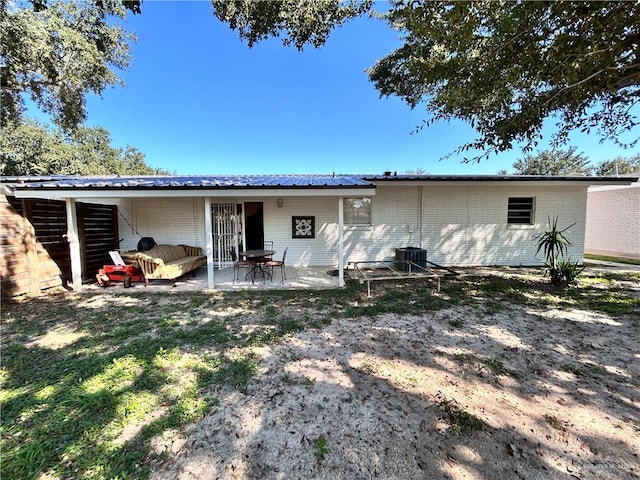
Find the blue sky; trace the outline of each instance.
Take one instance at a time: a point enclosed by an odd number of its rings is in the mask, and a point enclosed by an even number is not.
[[[181,174],[349,173],[380,173],[386,170],[403,172],[419,169],[432,174],[493,174],[502,169],[510,169],[514,161],[524,155],[519,151],[506,152],[477,164],[462,164],[459,158],[439,159],[475,136],[473,130],[461,122],[440,123],[415,134],[410,134],[428,115],[422,108],[412,110],[397,98],[380,98],[364,71],[399,44],[397,34],[382,22],[370,19],[358,19],[335,31],[321,50],[307,48],[302,53],[273,39],[249,49],[233,31],[212,16],[210,2],[162,2],[145,0],[142,15],[129,15],[125,27],[139,36],[132,48],[133,61],[130,70],[121,73],[127,86],[108,89],[101,97],[89,96],[87,125],[100,125],[110,131],[114,146],[132,145],[145,153],[147,164]],[[619,149],[612,143],[599,144],[599,138],[577,135],[571,143],[595,163],[618,155],[629,156],[635,152]]]

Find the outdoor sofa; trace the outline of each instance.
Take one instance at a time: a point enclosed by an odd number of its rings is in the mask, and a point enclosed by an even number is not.
[[[135,259],[138,263],[144,275],[145,285],[148,285],[150,279],[166,279],[171,280],[175,285],[175,280],[179,277],[189,272],[192,272],[207,264],[207,257],[203,255],[202,248],[184,245],[157,245],[149,250],[135,253]]]

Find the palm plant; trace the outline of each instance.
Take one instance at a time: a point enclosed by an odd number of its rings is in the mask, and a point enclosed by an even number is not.
[[[584,271],[585,267],[579,261],[573,262],[569,259],[562,259],[559,263],[558,268],[560,277],[559,282],[566,287],[577,284],[577,277]]]
[[[536,255],[542,250],[545,256],[545,266],[549,272],[551,283],[557,285],[562,284],[562,273],[560,269],[560,260],[566,254],[571,243],[565,234],[569,229],[575,225],[574,223],[563,229],[559,230],[557,226],[558,220],[557,215],[552,221],[548,218],[550,229],[535,236],[537,243]]]

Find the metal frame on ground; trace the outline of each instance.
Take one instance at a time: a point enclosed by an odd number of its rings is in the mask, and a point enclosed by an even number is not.
[[[449,268],[428,261],[424,262],[429,266],[422,266],[410,260],[399,261],[391,260],[375,260],[373,261],[366,261],[348,262],[347,270],[351,279],[359,281],[362,284],[367,282],[367,291],[368,297],[371,297],[371,282],[379,280],[393,280],[411,278],[435,278],[437,281],[437,291],[440,292],[440,279],[445,276],[459,275],[459,273]],[[398,264],[405,264],[407,269],[399,269]]]

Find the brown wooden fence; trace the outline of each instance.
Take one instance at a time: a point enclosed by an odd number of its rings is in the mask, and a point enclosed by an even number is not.
[[[77,211],[79,237],[81,248],[83,281],[95,280],[95,273],[104,265],[113,263],[107,252],[113,250],[119,248],[119,235],[117,213],[117,207],[113,205],[105,205],[82,203],[76,203]]]
[[[20,199],[0,197],[0,239],[2,250],[0,256],[1,294],[3,298],[29,293],[38,294],[41,290],[55,286],[65,285],[71,282],[71,270],[69,245],[66,239],[67,229],[66,206],[65,202],[53,200],[27,199]],[[78,226],[82,259],[83,281],[93,280],[96,271],[106,263],[111,263],[108,251],[118,247],[117,206],[82,203],[76,203]]]

